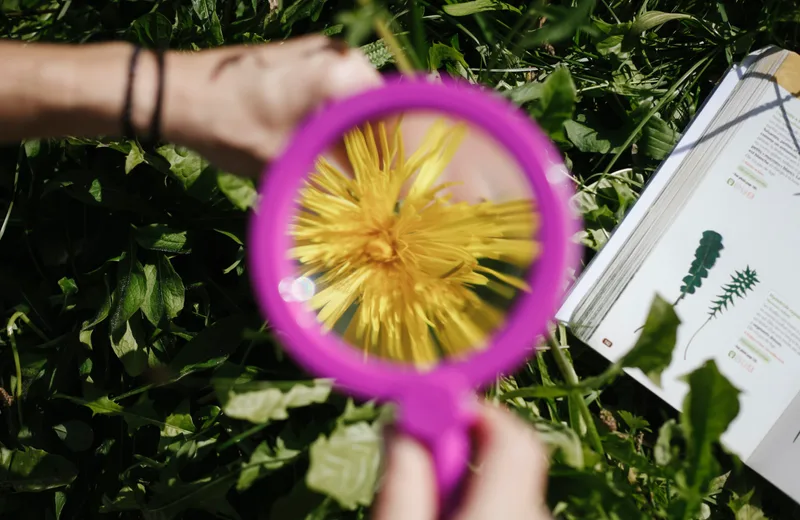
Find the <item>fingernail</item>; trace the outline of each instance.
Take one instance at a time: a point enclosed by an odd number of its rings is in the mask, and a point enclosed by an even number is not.
[[[343,56],[347,54],[350,50],[350,46],[344,40],[337,38],[330,38],[328,43],[327,48]]]

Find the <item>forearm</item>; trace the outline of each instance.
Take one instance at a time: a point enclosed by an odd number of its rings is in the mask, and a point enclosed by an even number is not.
[[[24,44],[0,40],[0,142],[12,142],[27,138],[120,136],[122,132],[122,116],[129,76],[129,65],[133,47],[124,43],[77,45]],[[131,121],[138,135],[146,135],[152,118],[157,96],[158,78],[156,59],[151,52],[141,52],[133,82],[131,105]],[[177,93],[175,77],[165,76],[163,126],[173,124]],[[169,55],[166,68],[171,65],[174,57]]]

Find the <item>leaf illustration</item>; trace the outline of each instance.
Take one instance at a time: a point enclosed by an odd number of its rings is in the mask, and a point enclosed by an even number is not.
[[[702,286],[703,279],[707,278],[710,270],[715,264],[721,252],[724,248],[721,235],[714,231],[708,230],[703,232],[699,245],[695,252],[695,257],[689,269],[689,274],[682,279],[683,283],[680,290],[681,294],[675,302],[675,306],[679,302],[688,294],[694,294],[696,290]]]
[[[715,318],[725,310],[727,310],[728,306],[733,304],[735,298],[742,299],[748,291],[752,291],[753,287],[759,282],[756,271],[752,270],[748,267],[742,272],[738,271],[731,277],[732,281],[722,287],[723,293],[717,297],[717,300],[713,301],[709,313],[710,318]]]
[[[709,317],[695,333],[685,347],[684,356],[684,361],[687,357],[688,349],[692,342],[699,333],[711,320],[716,318],[731,306],[735,304],[736,299],[743,299],[759,282],[756,271],[750,269],[748,265],[744,271],[737,271],[732,275],[729,283],[722,286],[722,293],[713,300],[709,309]]]

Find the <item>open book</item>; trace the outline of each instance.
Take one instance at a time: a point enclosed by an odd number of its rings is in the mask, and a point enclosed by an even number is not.
[[[799,503],[800,481],[796,472],[800,464],[800,97],[800,55],[770,46],[755,53],[727,73],[614,233],[576,282],[557,316],[581,340],[613,362],[618,360],[635,344],[656,293],[674,304],[681,323],[671,366],[663,374],[660,388],[638,370],[627,372],[678,410],[689,387],[680,379],[712,357],[723,374],[742,391],[740,413],[722,439],[723,445]]]

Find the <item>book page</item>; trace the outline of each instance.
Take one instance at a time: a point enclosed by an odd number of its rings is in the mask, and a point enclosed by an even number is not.
[[[688,388],[681,378],[711,358],[742,393],[740,414],[723,437],[723,444],[746,461],[800,390],[800,278],[796,267],[800,264],[800,243],[797,237],[800,215],[800,101],[776,83],[771,83],[731,141],[626,288],[588,343],[612,360],[617,360],[634,345],[655,293],[675,304],[681,322],[672,364],[663,375],[660,389],[637,370],[630,373],[679,410]]]
[[[778,421],[773,426],[746,463],[756,471],[767,477],[775,486],[796,500],[800,497],[800,479],[797,475],[797,469],[800,465],[800,396],[796,396]]]
[[[738,65],[731,67],[706,100],[696,116],[691,122],[671,154],[660,166],[657,171],[650,179],[636,202],[613,232],[607,242],[589,264],[574,285],[556,315],[556,319],[568,324],[572,322],[581,304],[590,294],[596,284],[605,276],[615,260],[616,256],[646,218],[651,208],[691,154],[692,146],[713,124],[718,114],[726,108],[731,97],[740,85],[748,70],[764,57],[781,52],[778,47],[768,46],[751,53]],[[586,340],[585,336],[579,331],[573,329],[573,333]],[[794,70],[783,67],[783,71]]]
[[[568,295],[556,316],[558,320],[569,323],[579,303],[586,295],[591,285],[597,281],[609,266],[616,251],[620,249],[645,216],[658,195],[670,180],[688,154],[690,147],[686,145],[701,137],[713,120],[715,115],[722,107],[739,81],[745,73],[745,67],[741,65],[732,67],[706,102],[699,114],[692,122],[676,147],[677,151],[667,158],[647,185],[639,198],[613,233],[602,249],[596,256]]]

